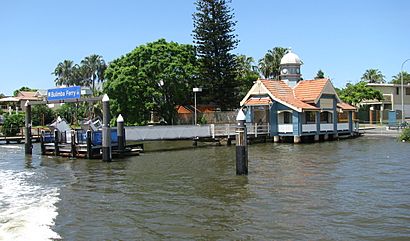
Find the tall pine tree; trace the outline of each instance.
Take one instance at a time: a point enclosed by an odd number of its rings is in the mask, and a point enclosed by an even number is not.
[[[197,12],[193,14],[194,29],[193,32],[194,42],[197,48],[197,52],[199,59],[201,71],[200,81],[204,91],[201,96],[203,101],[209,103],[213,102],[223,110],[233,108],[238,106],[238,95],[239,89],[238,82],[235,77],[235,62],[234,55],[229,52],[237,47],[239,41],[234,33],[236,23],[232,9],[227,5],[231,1],[219,0],[197,0],[196,5]]]

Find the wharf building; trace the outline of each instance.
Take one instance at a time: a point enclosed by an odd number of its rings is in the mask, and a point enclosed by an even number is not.
[[[241,107],[246,110],[246,122],[250,124],[258,123],[260,125],[266,124],[269,128],[269,134],[276,142],[288,140],[298,143],[307,140],[313,140],[315,141],[333,139],[342,136],[355,136],[358,132],[357,126],[354,122],[352,113],[356,112],[356,108],[340,100],[331,81],[325,78],[321,79],[306,80],[302,80],[301,69],[302,61],[295,53],[288,51],[281,60],[280,65],[280,73],[279,80],[257,80],[247,94],[240,103]]]

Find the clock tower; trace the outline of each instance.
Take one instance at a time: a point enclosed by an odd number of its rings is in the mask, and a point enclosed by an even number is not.
[[[301,76],[300,69],[302,62],[298,56],[289,49],[286,54],[282,57],[280,64],[280,80],[287,82],[290,87],[294,86],[301,80]]]

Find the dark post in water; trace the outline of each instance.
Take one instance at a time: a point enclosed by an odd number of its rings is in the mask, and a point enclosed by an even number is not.
[[[118,146],[118,150],[120,154],[123,152],[124,152],[125,146],[125,138],[124,120],[121,114],[120,113],[117,119],[117,128]]]
[[[54,131],[54,152],[55,156],[59,156],[59,135],[60,135],[58,130],[56,128]]]
[[[108,162],[112,160],[111,145],[111,140],[110,118],[109,99],[108,95],[104,94],[102,101],[103,109],[103,116],[102,137],[102,160]]]
[[[92,159],[93,157],[92,145],[91,134],[91,130],[87,130],[86,134],[86,138],[87,152],[87,157],[88,159]]]
[[[247,141],[247,132],[245,124],[246,117],[242,110],[243,109],[240,109],[237,116],[237,121],[238,121],[236,129],[236,174],[239,175],[247,175],[248,173],[248,162]]]
[[[31,129],[31,104],[30,106],[28,99],[25,104],[26,111],[25,112],[25,154],[27,155],[31,155],[32,153],[32,148]]]

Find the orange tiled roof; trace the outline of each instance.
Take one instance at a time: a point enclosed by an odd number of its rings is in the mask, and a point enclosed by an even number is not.
[[[280,80],[275,81],[269,80],[261,80],[261,81],[264,85],[274,97],[280,100],[285,103],[289,104],[294,107],[302,109],[313,110],[319,110],[319,108],[304,102],[300,100],[295,97],[293,89],[289,87],[286,83]]]
[[[304,80],[299,82],[294,88],[295,97],[300,100],[302,101],[311,102],[309,101],[314,101],[319,97],[322,92],[323,89],[329,80],[327,79],[316,79],[314,80]]]
[[[341,108],[343,110],[355,110],[357,109],[349,104],[342,102],[338,103],[337,102],[337,107]]]
[[[245,102],[245,105],[251,106],[260,105],[268,105],[272,103],[272,101],[270,97],[263,97],[259,98],[255,97],[253,97],[249,99]]]
[[[22,100],[40,100],[41,98],[35,96],[36,92],[30,91],[19,91],[16,97],[17,99]]]

